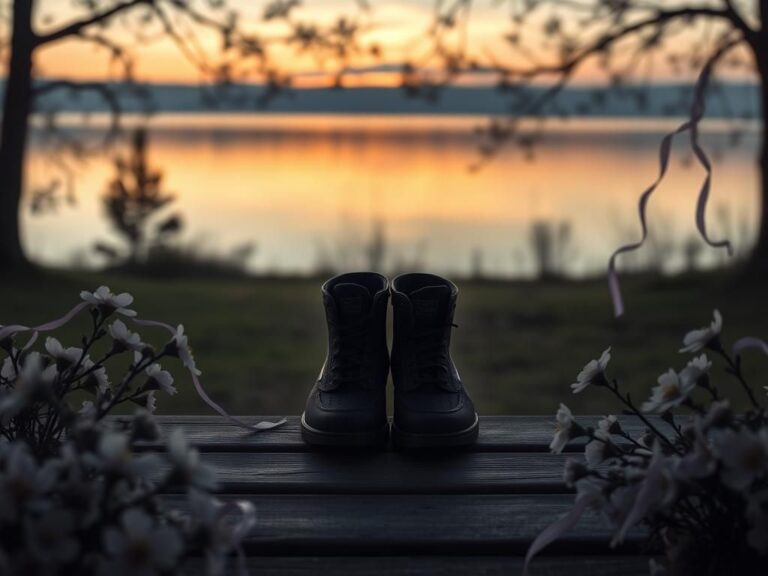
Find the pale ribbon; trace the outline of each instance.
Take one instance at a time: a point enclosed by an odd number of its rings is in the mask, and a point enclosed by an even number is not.
[[[756,337],[743,337],[733,344],[732,355],[735,357],[739,357],[742,351],[751,348],[761,350],[764,354],[768,355],[768,343]]]
[[[0,341],[1,341],[18,333],[32,331],[34,332],[29,342],[25,345],[24,349],[30,347],[37,338],[37,334],[41,332],[48,332],[59,328],[66,324],[71,320],[85,308],[89,306],[85,301],[73,307],[67,314],[60,318],[34,327],[30,327],[22,325],[11,325],[0,328]]]
[[[232,424],[254,432],[259,432],[275,428],[286,423],[287,419],[283,418],[277,422],[262,421],[255,424],[250,424],[236,417],[229,414],[206,393],[199,379],[199,377],[194,366],[187,366],[195,389],[202,400],[211,408],[226,419]],[[172,336],[176,334],[176,329],[167,323],[157,321],[147,320],[132,319],[133,322],[141,326],[154,327],[158,327],[166,329]]]
[[[537,536],[531,544],[526,554],[523,570],[523,576],[527,576],[529,565],[534,556],[559,538],[562,534],[571,529],[577,524],[581,517],[592,504],[596,502],[598,498],[596,494],[592,493],[583,493],[577,496],[574,506],[569,512],[547,527]]]
[[[240,519],[233,526],[231,535],[233,547],[238,555],[238,569],[240,576],[247,576],[248,572],[245,554],[243,548],[242,543],[245,538],[251,531],[256,523],[256,513],[254,505],[248,501],[240,500],[238,501],[229,501],[222,505],[219,511],[219,517],[220,519],[231,513],[236,513],[240,515]]]
[[[712,175],[712,165],[700,144],[698,126],[705,113],[706,105],[705,100],[707,87],[716,63],[724,53],[737,43],[729,42],[723,46],[711,57],[702,70],[695,85],[693,102],[691,107],[689,119],[673,131],[665,135],[660,145],[659,166],[659,175],[652,185],[646,189],[640,197],[638,207],[642,235],[640,241],[621,246],[610,257],[608,274],[609,288],[616,318],[624,314],[624,306],[617,272],[615,266],[617,257],[621,254],[639,249],[646,241],[648,233],[646,210],[649,200],[663,179],[668,169],[672,143],[676,135],[690,130],[690,140],[694,154],[706,173],[705,179],[699,193],[696,211],[696,226],[705,243],[716,248],[726,248],[729,255],[733,255],[733,248],[728,240],[715,241],[710,238],[706,226],[706,210],[710,192]]]
[[[0,341],[19,333],[32,331],[33,335],[23,349],[28,349],[35,341],[39,333],[53,331],[65,325],[83,310],[91,305],[85,301],[74,307],[61,318],[33,327],[21,325],[11,325],[0,328]],[[255,424],[251,424],[230,415],[220,406],[207,395],[193,367],[187,367],[191,375],[193,384],[200,398],[210,407],[234,425],[256,432],[268,430],[282,425],[288,421],[284,418],[277,422],[259,422]],[[174,335],[176,334],[176,329],[166,323],[146,320],[131,319],[138,325],[164,328]]]

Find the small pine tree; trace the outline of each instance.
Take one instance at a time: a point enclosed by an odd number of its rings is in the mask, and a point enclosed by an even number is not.
[[[161,211],[176,199],[174,195],[162,190],[163,173],[150,167],[147,158],[147,131],[143,128],[137,128],[132,135],[130,156],[127,160],[121,157],[115,159],[116,176],[110,183],[103,197],[103,203],[106,214],[113,228],[128,244],[128,264],[134,264],[145,260],[150,248],[164,244],[170,237],[179,233],[183,227],[183,221],[179,213],[174,213],[151,225]],[[113,259],[120,258],[120,252],[100,242],[95,248],[101,253]]]

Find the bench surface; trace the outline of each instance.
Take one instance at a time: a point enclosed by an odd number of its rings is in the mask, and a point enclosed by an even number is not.
[[[356,574],[361,576],[391,574],[520,575],[525,551],[537,533],[572,506],[573,496],[562,481],[565,456],[548,453],[554,418],[523,416],[481,418],[479,440],[473,448],[458,452],[401,453],[388,449],[370,454],[313,450],[302,441],[296,416],[276,430],[253,434],[227,424],[222,418],[206,416],[168,416],[159,418],[164,435],[178,426],[217,470],[223,496],[253,501],[259,521],[244,543],[251,574],[324,575]],[[648,559],[642,555],[642,534],[634,533],[620,550],[608,549],[609,534],[597,516],[587,514],[577,527],[532,562],[531,575],[612,575],[631,576],[648,574]],[[629,432],[641,429],[630,419],[621,421]],[[245,417],[256,422],[270,417]],[[566,450],[580,451],[576,442]],[[595,418],[585,418],[585,423],[594,424]]]

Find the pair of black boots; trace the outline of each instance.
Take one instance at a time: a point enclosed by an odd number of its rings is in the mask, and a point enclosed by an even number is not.
[[[452,282],[439,276],[421,273],[400,275],[390,283],[381,274],[361,272],[340,275],[329,280],[321,287],[328,327],[328,354],[317,381],[309,395],[301,421],[303,439],[310,444],[328,446],[373,446],[385,444],[391,431],[386,412],[386,387],[390,365],[394,384],[394,412],[391,433],[395,446],[402,448],[450,447],[471,444],[477,439],[479,423],[473,404],[463,387],[449,351],[451,333],[458,289]],[[392,355],[388,351],[386,333],[387,304],[391,293],[394,313]]]

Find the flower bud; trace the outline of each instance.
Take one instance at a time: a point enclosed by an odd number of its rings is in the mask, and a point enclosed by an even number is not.
[[[144,409],[137,410],[131,423],[132,425],[131,435],[133,440],[144,440],[151,441],[156,440],[159,436],[160,430],[151,413]]]
[[[572,458],[567,458],[565,465],[564,474],[563,478],[566,485],[570,487],[574,486],[577,481],[587,476],[589,472],[588,468],[581,462]]]
[[[714,428],[721,428],[728,427],[733,421],[734,416],[729,403],[727,400],[712,402],[708,412],[703,421],[703,426],[705,429]]]

